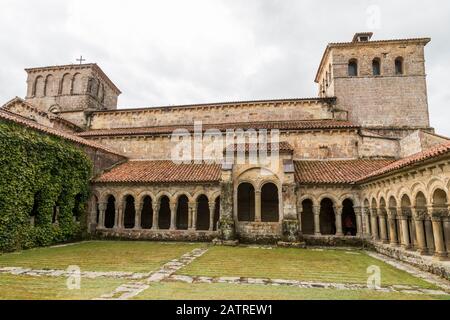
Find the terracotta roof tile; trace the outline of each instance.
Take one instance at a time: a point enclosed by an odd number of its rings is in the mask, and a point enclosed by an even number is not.
[[[390,164],[378,169],[363,176],[357,181],[359,182],[384,174],[407,167],[421,162],[426,160],[431,159],[450,152],[450,142],[446,142],[435,146],[425,151],[414,154],[391,163]]]
[[[346,184],[353,183],[362,177],[372,172],[388,165],[394,161],[392,160],[380,160],[359,159],[355,160],[340,160],[318,161],[294,161],[296,181],[301,184]]]
[[[176,164],[170,160],[136,161],[127,162],[117,166],[106,172],[94,180],[94,182],[123,183],[190,183],[217,182],[221,179],[221,166],[218,164],[193,164]]]
[[[112,154],[124,156],[120,154],[92,141],[87,140],[72,134],[52,128],[39,124],[36,122],[16,114],[0,108],[0,119],[12,122],[41,132],[47,134],[59,137],[70,141],[77,144],[90,147],[101,150]]]
[[[332,129],[349,129],[358,128],[360,127],[348,121],[330,120],[304,120],[300,121],[275,121],[253,122],[210,124],[204,124],[202,127],[203,130],[216,129],[223,131],[227,129],[257,129],[301,130]],[[129,135],[145,135],[166,134],[170,134],[177,129],[185,129],[192,133],[194,129],[194,125],[175,125],[173,126],[164,126],[144,127],[128,128],[102,129],[92,130],[79,133],[77,135],[83,137],[110,136]]]

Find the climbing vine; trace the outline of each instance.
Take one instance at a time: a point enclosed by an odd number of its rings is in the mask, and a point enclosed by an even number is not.
[[[89,179],[91,175],[92,165],[90,160],[82,150],[62,138],[47,135],[13,123],[0,121],[0,251],[10,251],[38,246],[43,246],[76,239],[80,237],[83,228],[80,221],[85,221],[85,209],[89,193]]]

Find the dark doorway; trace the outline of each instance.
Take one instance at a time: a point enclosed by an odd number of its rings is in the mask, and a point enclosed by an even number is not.
[[[133,228],[135,224],[135,217],[136,213],[135,206],[135,201],[133,196],[129,195],[128,195],[125,200],[124,222],[124,228],[129,229]]]
[[[209,230],[210,218],[210,214],[209,210],[208,199],[205,195],[202,195],[197,198],[197,230]]]
[[[279,222],[279,204],[278,189],[276,185],[272,183],[264,184],[261,190],[261,222]]]
[[[160,200],[159,217],[159,229],[168,229],[170,228],[171,216],[170,205],[170,201],[168,197],[167,196],[163,196]]]
[[[333,202],[328,198],[326,198],[321,201],[320,216],[320,230],[322,235],[333,235],[336,233],[335,222],[335,215],[333,206]]]
[[[247,183],[243,183],[238,186],[238,193],[237,197],[238,205],[238,221],[255,221],[255,191],[253,185]]]
[[[115,223],[115,197],[111,195],[108,197],[107,204],[107,205],[105,213],[105,227],[108,228],[113,228]]]
[[[181,195],[178,199],[177,207],[176,228],[180,230],[187,230],[188,228],[188,219],[189,205],[189,201],[186,195]]]
[[[143,200],[142,210],[141,215],[141,227],[144,229],[148,229],[152,228],[153,220],[153,215],[152,198],[149,196],[145,196]]]
[[[345,199],[343,202],[342,222],[342,226],[344,235],[349,236],[356,236],[357,232],[356,216],[354,210],[353,206],[353,202],[349,199]]]
[[[302,202],[302,212],[301,216],[302,228],[302,233],[305,234],[309,235],[313,235],[315,230],[314,225],[314,219],[313,204],[312,200],[308,199],[307,199]]]

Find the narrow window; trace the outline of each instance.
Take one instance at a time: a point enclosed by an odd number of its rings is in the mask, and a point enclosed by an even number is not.
[[[402,75],[404,73],[403,66],[403,59],[400,57],[399,57],[395,59],[395,74],[398,75]]]
[[[375,58],[372,62],[372,67],[373,75],[375,76],[379,76],[381,73],[380,64],[380,60],[377,58]]]
[[[357,76],[358,72],[358,68],[357,61],[355,60],[350,60],[348,64],[348,75],[351,76]]]

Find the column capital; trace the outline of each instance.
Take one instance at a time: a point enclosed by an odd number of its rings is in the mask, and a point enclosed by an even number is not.
[[[354,206],[353,208],[355,215],[361,215],[362,213],[362,207],[356,207]]]

